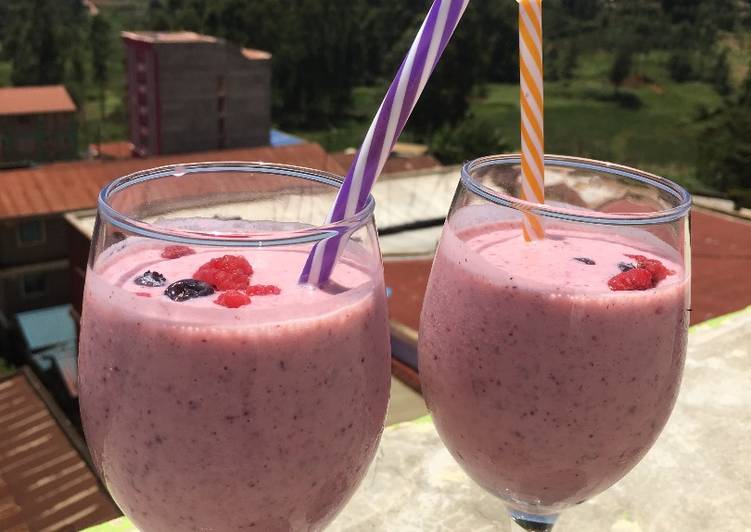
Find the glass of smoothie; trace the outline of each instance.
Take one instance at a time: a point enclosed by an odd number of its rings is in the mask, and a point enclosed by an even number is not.
[[[340,223],[322,226],[342,179],[322,171],[262,163],[203,163],[158,168],[119,178],[102,190],[86,279],[80,339],[80,405],[86,437],[96,468],[117,504],[142,532],[247,530],[268,532],[320,530],[330,522],[353,494],[375,454],[383,428],[390,386],[390,349],[382,266],[373,216],[373,198],[362,212]],[[297,279],[314,244],[341,233],[349,237],[329,283],[318,288],[299,284]]]
[[[437,252],[428,284],[419,333],[419,367],[424,395],[440,436],[457,462],[480,486],[504,501],[516,525],[525,530],[551,531],[559,513],[609,488],[633,468],[653,445],[667,421],[676,400],[684,365],[689,320],[690,248],[688,216],[692,198],[683,188],[661,177],[614,164],[557,156],[545,157],[545,205],[521,201],[520,157],[512,155],[482,158],[466,164]],[[526,242],[522,230],[523,216],[534,216],[546,227],[544,240]]]

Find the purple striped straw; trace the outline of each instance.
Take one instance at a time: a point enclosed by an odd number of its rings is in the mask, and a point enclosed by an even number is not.
[[[470,0],[435,0],[408,53],[400,67],[380,107],[339,191],[328,219],[328,223],[338,222],[352,216],[364,207],[374,184],[403,129],[416,103],[456,28]],[[343,231],[315,245],[308,258],[300,278],[301,283],[320,285],[329,279],[339,255],[348,237],[348,231]]]

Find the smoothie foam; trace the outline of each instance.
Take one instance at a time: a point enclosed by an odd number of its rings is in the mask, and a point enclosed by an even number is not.
[[[389,391],[390,367],[385,292],[379,276],[371,273],[380,265],[365,263],[358,254],[346,254],[335,271],[336,290],[325,291],[296,284],[308,252],[302,249],[270,248],[257,250],[197,249],[195,254],[169,260],[160,257],[163,246],[147,242],[126,243],[99,261],[87,276],[79,362],[82,414],[87,440],[95,462],[116,502],[142,531],[235,530],[290,531],[318,529],[330,521],[355,490],[374,455],[382,431]],[[254,266],[253,284],[273,284],[282,288],[281,295],[253,297],[250,305],[232,310],[213,303],[217,295],[177,303],[162,295],[164,289],[138,286],[132,280],[146,270],[157,270],[170,282],[189,277],[202,264],[223,254],[243,255]]]
[[[621,478],[643,457],[663,428],[675,402],[681,378],[687,334],[687,276],[668,246],[647,234],[619,237],[549,228],[544,241],[524,243],[519,226],[504,222],[484,224],[457,232],[447,224],[433,267],[421,321],[419,362],[424,393],[441,437],[458,462],[476,482],[521,510],[535,513],[560,510],[601,492]],[[620,272],[619,263],[631,261],[626,254],[645,255],[659,259],[675,273],[648,291],[612,292],[607,281]],[[636,242],[650,242],[649,250]]]

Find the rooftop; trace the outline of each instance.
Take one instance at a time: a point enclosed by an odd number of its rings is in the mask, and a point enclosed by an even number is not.
[[[247,148],[111,161],[81,161],[56,163],[34,167],[0,172],[0,219],[49,215],[94,207],[101,188],[111,180],[137,171],[170,164],[206,161],[258,161],[282,163],[319,169],[341,175],[345,171],[319,144],[300,144],[280,147]]]
[[[213,36],[205,35],[189,31],[126,31],[121,33],[121,37],[126,40],[142,42],[152,44],[188,44],[205,43],[212,44],[225,42],[221,39]],[[249,48],[242,48],[241,51],[243,56],[251,60],[267,60],[272,57],[270,53],[265,51]]]
[[[0,115],[14,115],[37,114],[65,112],[76,112],[76,107],[64,86],[60,85],[44,86],[10,87],[0,88]]]
[[[215,37],[188,31],[177,31],[173,32],[163,31],[125,31],[120,34],[125,39],[151,43],[163,43],[167,44],[176,43],[215,43],[220,41]]]
[[[69,422],[56,407],[42,385],[30,371],[25,371],[0,381],[0,467],[0,530],[79,530],[119,515],[118,511],[96,479],[87,461],[87,455],[83,441],[75,434]]]

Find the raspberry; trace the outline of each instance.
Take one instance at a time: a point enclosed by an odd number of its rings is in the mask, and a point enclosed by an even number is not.
[[[229,255],[225,255],[218,258],[212,259],[203,266],[210,266],[211,268],[229,272],[239,272],[248,275],[252,275],[253,271],[253,268],[245,258],[241,256]]]
[[[634,268],[619,274],[609,280],[608,285],[612,291],[623,291],[646,290],[654,287],[655,283],[652,272],[644,268]]]
[[[251,303],[251,298],[243,292],[236,290],[230,290],[220,294],[213,302],[217,304],[229,308],[236,308],[247,305]]]
[[[272,285],[252,285],[247,288],[246,293],[251,296],[277,295],[281,294],[281,290],[279,287]]]
[[[161,257],[167,259],[174,259],[189,255],[195,254],[195,251],[191,248],[187,246],[181,245],[172,245],[164,248],[161,254]]]
[[[211,260],[203,265],[193,274],[193,278],[199,280],[206,282],[214,286],[218,291],[231,290],[243,290],[247,288],[253,271],[252,267],[244,257],[236,256],[227,255]]]
[[[199,280],[203,281],[212,285],[219,291],[232,290],[243,290],[249,286],[249,277],[241,273],[231,273],[209,268],[202,267],[198,271],[194,273],[193,278]]]
[[[642,268],[648,270],[653,275],[654,285],[663,280],[670,275],[674,275],[675,272],[666,268],[658,259],[650,259],[641,255],[625,255],[628,257],[636,261],[638,268]]]

